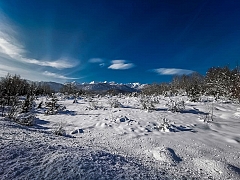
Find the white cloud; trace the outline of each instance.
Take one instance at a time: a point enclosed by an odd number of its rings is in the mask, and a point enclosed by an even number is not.
[[[38,59],[31,58],[27,57],[27,51],[25,47],[21,42],[17,40],[19,29],[11,23],[11,21],[5,16],[0,12],[0,20],[1,18],[0,25],[0,77],[5,77],[9,73],[13,75],[16,74],[21,76],[22,78],[34,81],[51,81],[58,82],[62,83],[69,79],[80,79],[76,78],[69,77],[59,74],[52,72],[47,71],[53,68],[58,69],[62,69],[71,68],[77,65],[77,62],[73,59],[61,58],[56,60]]]
[[[32,64],[40,66],[50,67],[60,69],[71,68],[77,65],[77,63],[66,59],[61,59],[50,61],[52,60],[41,60],[29,58],[25,56],[26,52],[25,47],[19,43],[19,42],[15,37],[16,33],[12,29],[10,24],[5,22],[0,22],[0,57],[3,56],[9,56],[12,60],[24,63]],[[3,16],[0,12],[0,18],[3,17]],[[4,17],[4,18],[6,22],[6,18]]]
[[[5,77],[9,72],[11,75],[15,75],[16,74],[21,76],[21,78],[30,80],[35,81],[48,81],[61,82],[65,82],[66,80],[75,79],[81,79],[79,78],[75,78],[69,77],[59,74],[47,71],[41,72],[39,70],[32,68],[33,69],[26,67],[23,66],[19,67],[14,66],[7,60],[9,59],[2,59],[4,64],[1,64],[0,67],[0,77]]]
[[[37,65],[42,66],[52,67],[55,68],[60,69],[71,68],[75,66],[77,64],[71,63],[73,64],[69,63],[69,61],[62,59],[61,59],[54,61],[41,61],[34,59],[21,58],[22,61],[28,63]]]
[[[104,60],[100,58],[93,58],[89,59],[89,62],[92,63],[100,63],[104,62]]]
[[[91,58],[91,60],[90,58],[88,62],[91,63],[97,63],[100,67],[104,67],[105,66],[104,59],[98,58]]]
[[[121,70],[129,69],[134,67],[135,65],[132,63],[126,63],[126,61],[124,60],[115,60],[111,61],[112,65],[109,66],[108,69]]]
[[[187,75],[192,73],[195,71],[183,69],[169,68],[160,68],[152,70],[160,75],[181,75],[185,74]]]
[[[105,63],[103,63],[99,64],[100,67],[104,67],[105,65]]]
[[[0,31],[0,53],[5,54],[13,58],[17,58],[22,57],[19,55],[24,53],[24,52],[21,46],[17,44],[17,42],[13,39],[9,37],[10,36]]]
[[[0,69],[0,70],[4,71],[8,71],[9,73],[9,71],[14,72],[15,71],[16,72],[21,69],[7,65],[1,64]]]
[[[55,78],[67,80],[68,79],[79,79],[77,78],[73,78],[64,76],[56,73],[45,71],[44,70],[43,75],[44,75]]]

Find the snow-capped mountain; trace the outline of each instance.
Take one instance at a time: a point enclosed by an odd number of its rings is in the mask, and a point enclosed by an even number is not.
[[[54,82],[38,82],[39,84],[43,84],[49,86],[50,86],[50,88],[56,92],[58,92],[62,89],[64,85],[60,83]]]
[[[141,91],[141,89],[147,84],[134,83],[130,83],[122,84],[124,83],[106,82],[108,81],[101,82],[97,82],[93,81],[89,83],[79,83],[75,82],[75,81],[62,84],[63,83],[51,82],[47,82],[41,81],[39,82],[34,82],[37,84],[42,85],[46,85],[56,92],[60,92],[60,91],[64,86],[65,85],[71,84],[73,86],[77,87],[77,89],[81,90],[94,92],[99,93],[103,93],[111,90],[117,92],[121,93],[128,92],[126,93]],[[30,83],[31,83],[34,81],[26,80]],[[0,77],[0,81],[1,79],[3,77]]]
[[[126,93],[140,91],[145,85],[138,83],[119,84],[119,83],[103,81],[105,82],[97,82],[93,81],[89,83],[78,83],[74,81],[74,82],[65,83],[65,85],[71,85],[76,87],[77,89],[87,91],[98,93],[104,93],[109,91],[113,91],[119,93]]]
[[[81,84],[77,84],[77,88],[86,91],[96,92],[101,93],[106,92],[112,90],[118,92],[135,92],[138,90],[136,89],[123,84],[117,84],[104,82],[102,83],[103,82],[98,83],[92,82],[88,84],[87,83]]]
[[[146,86],[146,84],[141,84],[137,82],[138,83],[127,83],[126,86],[128,86],[134,89],[140,90]]]

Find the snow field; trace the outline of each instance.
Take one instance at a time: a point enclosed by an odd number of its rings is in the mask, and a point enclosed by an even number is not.
[[[58,96],[59,103],[65,105],[67,109],[55,115],[44,115],[44,109],[36,109],[36,125],[32,127],[25,127],[1,118],[0,123],[1,131],[0,179],[6,179],[240,179],[240,127],[239,104],[206,101],[198,102],[189,102],[186,96],[170,98],[174,100],[185,100],[185,110],[178,112],[167,111],[166,103],[171,99],[160,96],[155,99],[155,110],[143,110],[139,97],[118,96],[114,97],[102,97],[84,98],[78,99],[78,103],[73,103],[73,99],[66,100]],[[57,136],[52,133],[61,123],[66,132],[67,136]],[[119,108],[113,108],[109,102],[113,98],[123,105]],[[209,116],[209,110],[213,111],[213,121],[207,122],[203,121]],[[39,99],[38,104],[41,100],[45,101],[44,97]],[[89,101],[94,101],[94,108]]]

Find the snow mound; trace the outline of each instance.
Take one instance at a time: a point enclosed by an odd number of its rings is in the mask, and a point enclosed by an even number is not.
[[[193,160],[194,166],[199,169],[199,170],[207,173],[209,178],[211,177],[213,178],[214,176],[214,179],[218,177],[219,179],[219,177],[222,173],[226,171],[226,168],[223,163],[213,160],[206,159],[202,158],[197,158]]]
[[[166,147],[165,148],[152,150],[152,154],[155,159],[164,163],[170,164],[171,165],[175,165],[175,164],[180,162],[183,160],[177,155],[176,155],[175,151],[173,149]]]

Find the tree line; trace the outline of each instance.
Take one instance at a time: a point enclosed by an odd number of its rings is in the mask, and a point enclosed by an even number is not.
[[[32,96],[45,95],[49,95],[54,92],[51,90],[50,86],[43,82],[38,83],[34,82],[31,82],[21,78],[19,75],[12,75],[8,74],[8,75],[0,80],[0,100],[1,104],[12,105],[13,102],[14,104],[14,99],[18,96]]]
[[[204,76],[196,72],[189,75],[174,76],[170,83],[156,83],[145,86],[142,90],[141,93],[148,95],[176,95],[185,94],[189,96],[192,101],[197,101],[201,95],[207,95],[214,96],[217,100],[221,97],[225,97],[231,99],[238,99],[240,103],[240,72],[239,67],[232,69],[226,66],[224,67],[213,67],[208,70]],[[41,82],[40,83],[27,81],[28,80],[23,79],[18,75],[12,75],[8,74],[8,75],[0,80],[0,104],[5,103],[3,104],[10,105],[13,103],[16,96],[29,96],[50,95],[54,92],[47,83]],[[82,90],[77,89],[76,85],[71,83],[66,83],[59,92],[70,94],[76,94],[81,95],[87,93]]]
[[[205,76],[202,75],[196,72],[192,73],[193,74],[187,75],[175,76],[172,81],[173,82],[168,83],[152,84],[145,87],[142,91],[142,93],[150,95],[150,94],[163,95],[176,95],[186,93],[190,97],[192,101],[197,101],[201,95],[208,95],[213,96],[217,99],[224,97],[231,99],[237,99],[240,103],[240,71],[238,67],[231,69],[226,66],[224,67],[213,67],[208,70]]]

